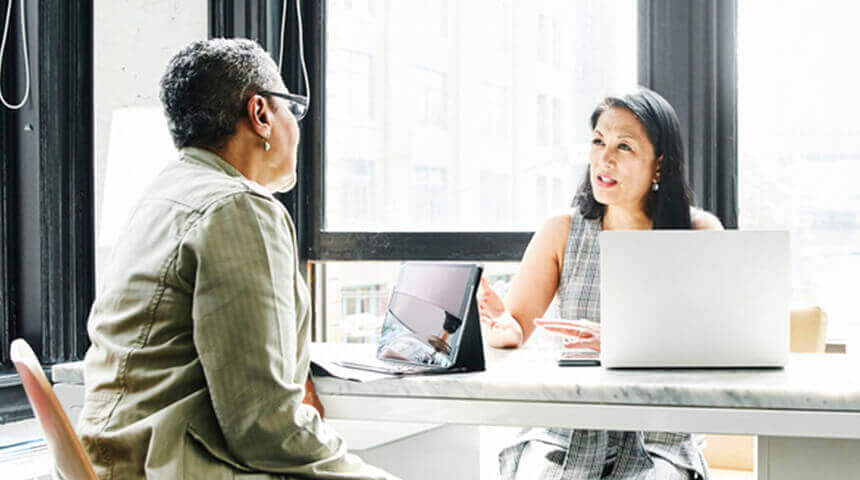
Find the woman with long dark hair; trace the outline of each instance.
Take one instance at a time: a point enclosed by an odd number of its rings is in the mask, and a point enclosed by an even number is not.
[[[657,93],[643,88],[627,95],[606,97],[594,110],[590,119],[593,136],[586,175],[574,199],[571,211],[549,218],[532,238],[506,298],[502,300],[483,279],[479,295],[481,319],[488,326],[487,341],[492,347],[516,348],[522,345],[534,331],[536,318],[543,316],[553,297],[557,295],[561,317],[572,320],[569,331],[575,335],[574,346],[600,350],[599,233],[603,230],[701,229],[723,229],[719,220],[711,214],[691,207],[690,189],[686,179],[686,163],[678,118],[670,104]],[[601,478],[626,479],[674,479],[707,478],[707,469],[695,436],[689,433],[600,431],[552,428],[523,430],[514,444],[499,453],[503,479],[536,478],[570,479]]]

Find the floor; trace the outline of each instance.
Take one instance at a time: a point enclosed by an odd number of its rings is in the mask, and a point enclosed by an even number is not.
[[[46,446],[42,441],[42,433],[36,421],[32,419],[3,425],[0,425],[0,468],[4,480],[35,480],[50,479],[50,473],[53,463]]]

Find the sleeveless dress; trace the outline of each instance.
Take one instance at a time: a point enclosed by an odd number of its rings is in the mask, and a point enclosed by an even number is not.
[[[605,479],[645,480],[658,479],[708,479],[706,464],[698,445],[702,443],[702,437],[696,434],[664,432],[630,432],[553,428],[528,428],[520,433],[515,443],[500,452],[500,469],[503,479],[552,479],[556,480]],[[600,321],[599,235],[601,228],[601,219],[587,219],[574,209],[557,294],[561,318]]]

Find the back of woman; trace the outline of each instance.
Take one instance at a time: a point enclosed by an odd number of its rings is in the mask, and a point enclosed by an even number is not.
[[[101,479],[166,478],[283,478],[389,479],[393,477],[348,453],[344,441],[322,418],[322,410],[309,378],[310,309],[308,289],[298,270],[294,225],[284,206],[272,195],[295,185],[299,120],[303,117],[308,100],[287,92],[276,65],[264,50],[251,40],[217,39],[190,44],[172,59],[161,82],[161,97],[179,158],[160,173],[139,202],[119,241],[88,320],[92,344],[85,360],[86,399],[77,430]]]

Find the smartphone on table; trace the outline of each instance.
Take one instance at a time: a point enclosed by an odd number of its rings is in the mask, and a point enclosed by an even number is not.
[[[574,348],[572,349],[564,349],[558,359],[558,366],[600,366],[600,352],[589,349],[579,348]]]

